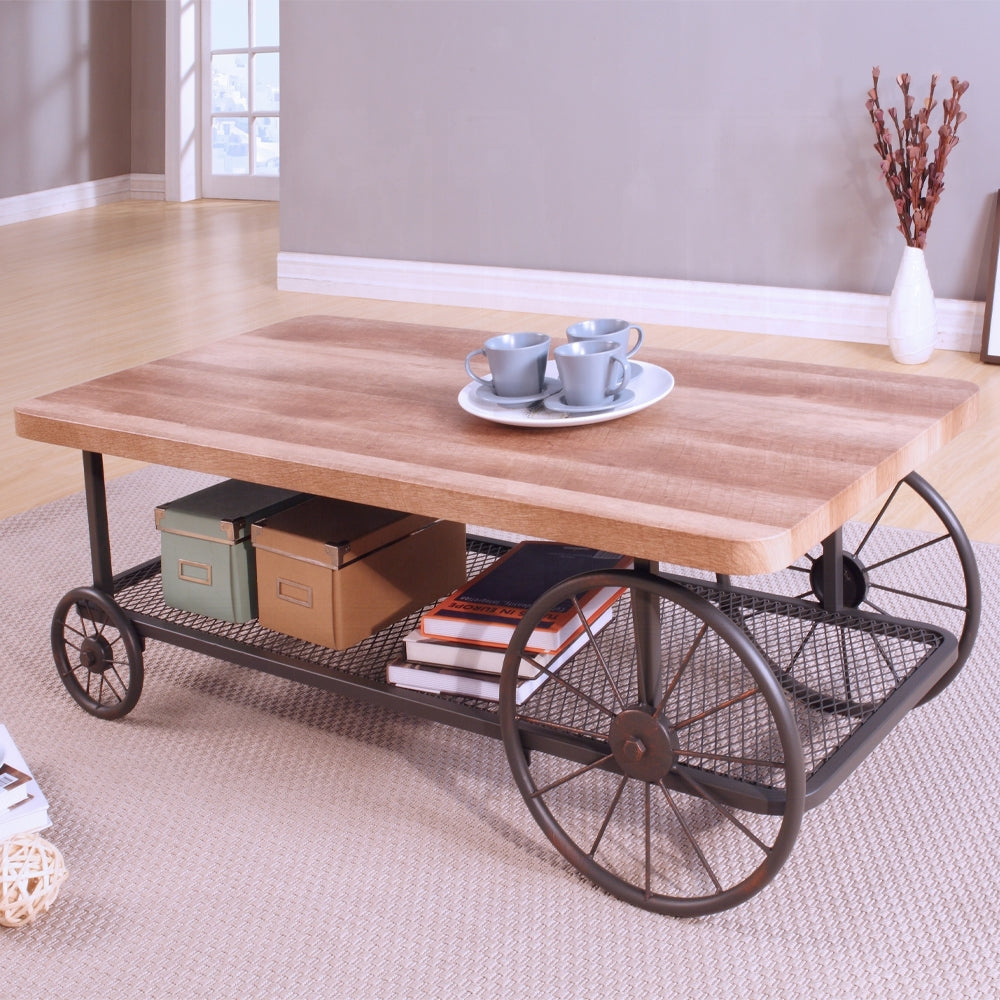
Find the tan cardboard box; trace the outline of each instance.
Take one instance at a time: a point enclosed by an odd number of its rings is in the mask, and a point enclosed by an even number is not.
[[[323,498],[316,498],[252,526],[252,539],[257,561],[258,611],[261,624],[274,630],[334,649],[344,649],[454,590],[466,580],[465,525]]]

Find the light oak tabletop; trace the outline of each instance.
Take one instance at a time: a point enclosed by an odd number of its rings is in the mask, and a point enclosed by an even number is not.
[[[669,370],[677,385],[662,401],[620,419],[574,427],[501,425],[465,412],[456,399],[468,380],[462,360],[485,339],[481,331],[312,315],[283,322],[38,397],[14,408],[17,433],[28,439],[368,503],[723,573],[766,573],[790,564],[969,426],[977,417],[977,385],[966,381],[687,352],[645,344],[637,360]]]

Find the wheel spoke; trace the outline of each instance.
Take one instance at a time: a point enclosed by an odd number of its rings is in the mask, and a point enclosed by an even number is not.
[[[716,753],[692,749],[685,749],[679,748],[674,752],[679,757],[695,757],[701,759],[768,769],[784,769],[784,761],[746,757]]]
[[[75,628],[66,621],[63,625],[64,631],[68,631],[77,636],[82,640],[89,638],[88,633]]]
[[[601,826],[589,851],[588,855],[593,858],[604,835],[610,823],[613,814],[620,800],[628,780],[627,776],[623,775],[619,783]]]
[[[740,831],[763,851],[765,855],[770,856],[773,847],[762,840],[733,813],[729,808],[724,805],[713,795],[709,789],[695,780],[683,769],[678,769],[675,773],[686,783],[691,787],[698,796],[703,798]]]
[[[903,678],[897,670],[887,648],[880,642],[878,637],[873,635],[871,637],[876,650],[880,658],[892,675],[897,684],[901,682]]]
[[[107,672],[101,674],[101,685],[98,699],[102,704],[115,703],[121,703],[124,699],[124,693],[126,686],[119,675],[114,671],[114,675],[121,686],[121,693],[115,686]],[[109,701],[105,701],[105,690],[111,693]]]
[[[715,706],[681,721],[672,723],[672,729],[679,730],[709,717],[713,715],[732,707],[760,693],[759,688],[753,687]]]
[[[124,699],[124,692],[126,692],[128,687],[127,682],[119,671],[117,664],[113,662],[109,670],[104,672],[108,686],[115,695],[116,699],[120,701]],[[118,682],[120,688],[120,692],[115,687],[111,680],[107,675],[110,672]]]
[[[807,645],[818,627],[818,623],[813,623],[806,634],[789,663],[789,671],[793,668],[799,658],[803,653]]]
[[[877,614],[885,616],[888,616],[888,611],[884,608],[872,601],[870,595],[866,595],[865,599],[861,603],[858,607],[868,607]]]
[[[900,480],[894,487],[877,515],[870,525],[868,529],[852,554],[857,557],[865,546],[880,523],[888,508],[896,496],[903,484],[903,480]]]
[[[648,901],[651,896],[651,871],[652,867],[651,860],[652,855],[651,836],[651,796],[650,785],[647,781],[644,785],[644,811],[645,833],[645,897]]]
[[[574,595],[573,604],[587,634],[589,641],[589,647],[595,651],[598,661],[605,676],[611,687],[615,700],[620,708],[625,708],[625,702],[621,695],[614,677],[609,667],[603,651],[597,642],[590,623],[579,602],[578,598]]]
[[[951,540],[950,534],[944,534],[918,544],[883,559],[877,562],[872,563],[867,566],[869,572],[902,559],[908,556],[942,542]]]
[[[654,711],[654,715],[658,716],[662,713],[667,701],[679,682],[681,677],[691,661],[697,647],[707,632],[708,624],[703,624],[688,651],[682,658],[679,666],[673,677],[667,686],[662,698]]]
[[[910,591],[878,584],[871,584],[871,589],[875,589],[883,592],[913,599],[947,609],[963,612],[968,611],[968,606],[925,595]]]
[[[853,680],[850,668],[851,659],[848,652],[847,637],[845,632],[841,631],[839,638],[839,645],[841,660],[841,675],[845,694],[845,698],[848,703],[853,704],[854,700],[852,692],[853,684]]]
[[[575,770],[555,780],[540,788],[536,788],[531,794],[533,798],[540,798],[555,788],[559,787],[567,782],[579,777],[600,766],[614,759],[612,754],[608,754],[591,763]]]
[[[577,696],[590,705],[610,718],[614,718],[616,712],[585,692],[580,688],[566,680],[559,671],[552,671],[542,667],[542,671],[546,674],[549,679],[556,682],[573,694]]]
[[[674,815],[695,852],[702,865],[714,884],[718,892],[723,892],[724,888],[712,868],[665,784],[661,779],[658,783],[666,798]]]

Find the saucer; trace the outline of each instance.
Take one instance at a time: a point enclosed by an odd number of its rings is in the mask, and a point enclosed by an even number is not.
[[[558,378],[550,377],[545,377],[542,391],[528,396],[514,397],[500,396],[495,393],[490,386],[480,383],[475,391],[475,398],[481,403],[507,407],[524,407],[540,401],[562,390],[562,385]]]
[[[607,401],[599,404],[577,405],[572,405],[565,402],[562,393],[548,397],[544,401],[545,408],[556,412],[578,414],[595,413],[629,405],[635,400],[635,393],[631,390],[626,388]]]
[[[568,428],[621,419],[650,407],[664,399],[674,389],[674,377],[669,371],[647,362],[632,362],[633,367],[640,368],[640,376],[630,381],[627,391],[635,393],[633,402],[627,405],[618,402],[611,408],[588,412],[557,412],[537,403],[519,408],[496,405],[494,396],[486,405],[477,398],[478,382],[470,382],[458,394],[458,403],[462,410],[485,421],[510,426],[540,429]],[[550,378],[557,375],[554,362],[550,361],[546,372]]]

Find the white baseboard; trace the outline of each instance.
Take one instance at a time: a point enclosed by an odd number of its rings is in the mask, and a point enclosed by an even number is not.
[[[130,181],[129,188],[131,200],[165,200],[165,176],[161,174],[140,174],[134,173],[128,176]]]
[[[880,344],[886,343],[886,313],[889,296],[678,280],[375,259],[283,252],[278,254],[277,286],[280,290],[582,317],[604,315],[624,316],[636,322]],[[984,302],[937,299],[938,348],[979,353],[982,333]]]
[[[126,174],[27,194],[0,199],[0,225],[30,220],[113,202],[128,200],[163,200],[165,189],[164,175],[152,174]]]

